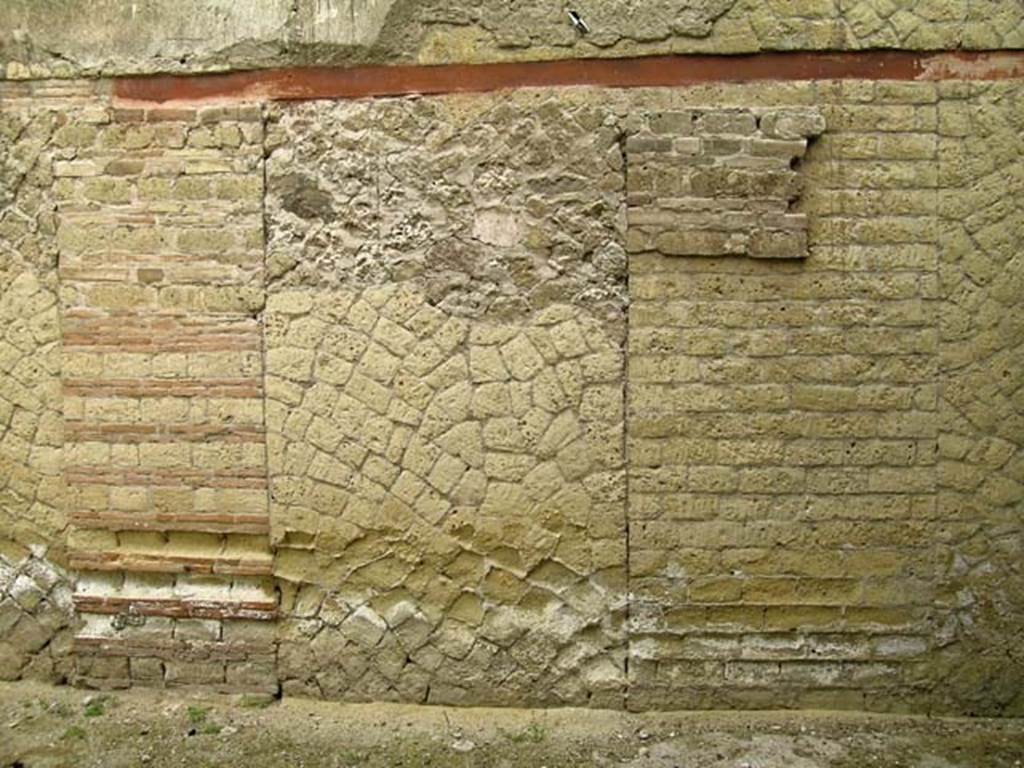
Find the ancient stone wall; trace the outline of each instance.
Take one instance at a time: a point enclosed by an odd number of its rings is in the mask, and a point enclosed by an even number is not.
[[[942,619],[934,593],[945,559],[928,536],[937,529],[934,466],[938,423],[934,272],[935,266],[936,92],[930,84],[891,90],[884,84],[864,90],[862,104],[829,103],[849,96],[819,86],[807,95],[823,105],[825,134],[800,167],[805,189],[797,216],[810,220],[810,250],[806,262],[678,258],[672,241],[644,247],[630,257],[630,375],[627,381],[630,451],[631,584],[635,597],[634,673],[638,700],[654,706],[686,696],[696,708],[724,700],[814,704],[826,699],[860,707],[880,686],[891,704],[894,687],[912,697],[919,663],[931,647]],[[847,147],[859,147],[864,160],[847,157]]]
[[[94,88],[57,83],[30,89],[5,90],[0,113],[0,678],[11,679],[26,675],[53,680],[65,679],[73,669],[70,651],[74,613],[71,603],[72,576],[67,572],[66,511],[63,504],[62,461],[63,429],[61,410],[59,322],[56,229],[53,188],[53,166],[57,132],[66,121],[61,109],[93,96]]]
[[[312,105],[280,110],[267,133],[275,148],[268,158],[268,261],[274,273],[268,295],[267,326],[271,496],[282,571],[289,583],[281,655],[285,689],[355,697],[457,702],[621,704],[624,686],[626,575],[622,398],[625,278],[622,226],[623,165],[617,127],[606,111],[584,102],[568,108],[552,93],[539,93],[501,103],[475,99]]]
[[[294,73],[214,82],[218,98],[180,99],[191,81],[39,80],[46,73],[243,66],[263,61],[541,58],[693,50],[1017,45],[1016,6],[966,7],[760,3],[738,1],[629,6],[613,35],[611,4],[587,9],[593,35],[582,40],[530,6],[370,3],[356,28],[311,2],[242,35],[228,16],[210,50],[172,67],[166,40],[143,66],[130,33],[94,61],[58,62],[60,47],[41,46],[29,4],[4,9],[34,31],[0,47],[9,61],[0,99],[0,678],[38,677],[93,686],[194,685],[353,700],[632,708],[815,707],[967,714],[1021,714],[1024,669],[1013,642],[1024,626],[1022,346],[1024,89],[1014,64],[993,55],[940,75],[909,59],[870,58],[892,76],[653,87],[526,87],[476,94],[309,100],[335,86]],[[130,100],[147,86],[180,97],[168,104]],[[449,73],[417,70],[451,91]],[[279,34],[292,48],[260,47]],[[124,9],[99,3],[96,19]],[[357,86],[375,70],[349,70]]]

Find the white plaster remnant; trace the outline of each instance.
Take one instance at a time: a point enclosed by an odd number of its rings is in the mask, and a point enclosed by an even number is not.
[[[512,212],[498,209],[485,209],[477,212],[475,220],[473,234],[479,240],[486,243],[499,246],[512,246],[518,243],[520,239],[518,220]]]

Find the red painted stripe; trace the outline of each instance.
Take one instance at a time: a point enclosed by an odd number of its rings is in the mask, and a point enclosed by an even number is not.
[[[1024,51],[943,52],[939,53],[870,50],[843,52],[784,52],[743,55],[679,55],[608,59],[577,59],[540,62],[396,66],[286,68],[191,76],[165,75],[117,78],[114,82],[114,97],[121,101],[154,104],[236,101],[338,99],[425,94],[484,92],[502,89],[582,85],[621,88],[659,86],[677,86],[701,83],[847,79],[931,81],[949,79],[992,80],[1024,77]]]

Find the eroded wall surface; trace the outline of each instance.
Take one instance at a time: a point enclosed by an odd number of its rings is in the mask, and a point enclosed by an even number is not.
[[[353,698],[398,698],[435,702],[620,704],[624,690],[626,559],[622,397],[625,277],[622,231],[623,161],[615,121],[596,104],[564,102],[551,92],[509,99],[407,100],[284,108],[272,116],[268,162],[268,261],[272,275],[266,316],[271,498],[284,590],[281,659],[285,689]]]
[[[0,259],[4,340],[0,341],[0,641],[3,677],[40,676],[92,685],[204,685],[338,698],[469,704],[566,704],[636,708],[814,706],[977,714],[1020,713],[1023,669],[1013,645],[1021,626],[1021,279],[1022,91],[1019,83],[808,82],[657,89],[539,89],[469,96],[168,108],[113,105],[98,82],[2,84]]]

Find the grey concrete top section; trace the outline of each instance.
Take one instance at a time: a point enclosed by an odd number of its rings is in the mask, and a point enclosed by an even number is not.
[[[8,66],[7,77],[37,76],[46,74],[168,72],[245,68],[303,61],[300,51],[325,46],[333,53],[352,57],[352,49],[367,49],[375,43],[393,0],[127,0],[13,0],[0,4],[0,59]]]
[[[19,78],[106,74],[216,71],[286,65],[513,61],[687,53],[737,53],[776,50],[829,50],[887,48],[931,50],[1024,48],[1024,5],[1018,0],[988,0],[983,5],[971,0],[924,0],[914,3],[893,3],[888,0],[580,0],[569,3],[560,0],[449,0],[4,0],[0,5],[0,77]],[[586,23],[575,26],[567,11],[574,10]]]

